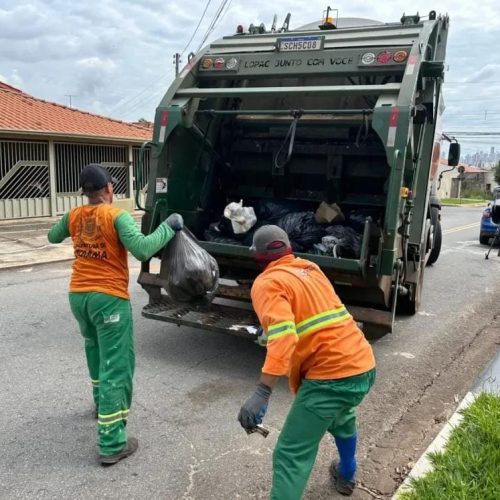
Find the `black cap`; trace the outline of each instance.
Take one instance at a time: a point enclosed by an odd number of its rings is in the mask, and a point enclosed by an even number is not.
[[[109,183],[115,183],[117,182],[106,169],[99,164],[87,164],[83,169],[80,174],[80,186],[86,191],[97,191],[105,187]]]

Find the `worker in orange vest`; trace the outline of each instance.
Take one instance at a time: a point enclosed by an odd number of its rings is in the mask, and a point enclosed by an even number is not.
[[[371,347],[353,319],[336,294],[330,282],[316,264],[293,255],[287,234],[280,227],[267,225],[260,228],[254,234],[252,249],[256,258],[265,268],[255,281],[251,291],[252,303],[267,338],[267,354],[260,379],[255,392],[241,407],[238,419],[244,429],[252,429],[262,422],[273,389],[281,376],[288,376],[290,388],[296,396],[278,440],[273,457],[273,478],[271,500],[292,500],[301,498],[313,466],[320,441],[327,431],[333,436],[341,461],[332,463],[330,470],[336,490],[345,495],[351,495],[355,486],[356,459],[355,455],[357,438],[355,409],[369,391],[375,379],[375,360]]]
[[[88,198],[89,204],[74,208],[65,214],[51,229],[48,234],[49,243],[59,243],[68,237],[72,238],[75,256],[70,286],[69,300],[71,309],[79,325],[81,334],[85,340],[85,350],[98,422],[98,436],[101,465],[112,465],[134,453],[138,447],[138,440],[127,435],[126,428],[132,400],[133,377],[135,364],[132,312],[128,289],[129,274],[128,267],[128,249],[138,260],[145,261],[160,251],[183,226],[183,218],[178,214],[172,214],[153,232],[146,236],[142,234],[132,216],[124,210],[112,206],[114,180],[107,170],[99,164],[89,164],[80,173],[80,184],[83,192]]]

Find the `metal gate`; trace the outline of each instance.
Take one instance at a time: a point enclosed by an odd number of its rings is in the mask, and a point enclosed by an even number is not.
[[[33,142],[0,140],[0,219],[47,216],[51,215],[50,206],[50,184],[47,142]]]
[[[132,191],[129,161],[129,152],[133,161],[136,155],[130,151],[128,145],[113,145],[42,141],[0,140],[0,219],[39,217],[62,214],[74,207],[86,203],[80,191],[78,174],[87,163],[102,163],[118,181],[114,186],[115,198],[132,197]]]
[[[85,199],[81,194],[79,184],[79,174],[83,167],[90,163],[100,163],[109,170],[112,176],[116,178],[118,182],[114,185],[114,193],[117,198],[123,198],[127,196],[129,191],[128,146],[98,145],[74,143],[55,143],[55,162],[57,201],[57,213],[62,214],[74,207],[85,203]]]

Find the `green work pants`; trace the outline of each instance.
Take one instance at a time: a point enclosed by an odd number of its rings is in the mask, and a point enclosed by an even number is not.
[[[93,395],[98,413],[98,440],[101,455],[112,455],[122,450],[127,441],[126,424],[131,404],[135,363],[132,314],[130,301],[102,293],[89,292],[87,293],[70,293],[69,298],[71,309],[79,325],[81,333],[85,340],[85,349],[88,368],[93,390]]]
[[[375,379],[375,369],[360,375],[336,380],[303,380],[279,437],[273,456],[273,481],[271,495],[271,500],[299,500],[302,496],[315,461],[320,441],[327,431],[335,437],[347,438],[356,434],[356,420],[355,409],[369,391]]]

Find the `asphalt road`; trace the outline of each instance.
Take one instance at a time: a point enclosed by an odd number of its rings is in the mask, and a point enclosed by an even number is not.
[[[256,435],[246,436],[235,420],[240,405],[253,390],[265,354],[264,350],[241,339],[176,327],[143,318],[139,315],[147,296],[136,283],[138,265],[132,263],[131,290],[135,314],[137,363],[134,404],[128,430],[141,441],[138,454],[108,469],[97,464],[96,429],[82,343],[67,303],[68,262],[0,272],[0,423],[0,499],[83,499],[98,498],[135,499],[206,499],[266,498],[270,487],[272,450],[292,399],[284,380],[274,392],[265,423],[272,430],[268,440]],[[484,260],[485,247],[478,245],[480,208],[445,208],[443,214],[444,237],[442,255],[434,266],[427,268],[421,312],[412,317],[397,317],[396,331],[373,344],[378,363],[378,381],[359,411],[360,443],[359,458],[361,487],[353,498],[375,498],[389,495],[408,465],[427,446],[493,353],[499,338],[497,322],[500,260],[494,251],[489,261]],[[307,499],[336,498],[329,488],[327,467],[335,452],[328,438],[324,438],[306,495]]]

